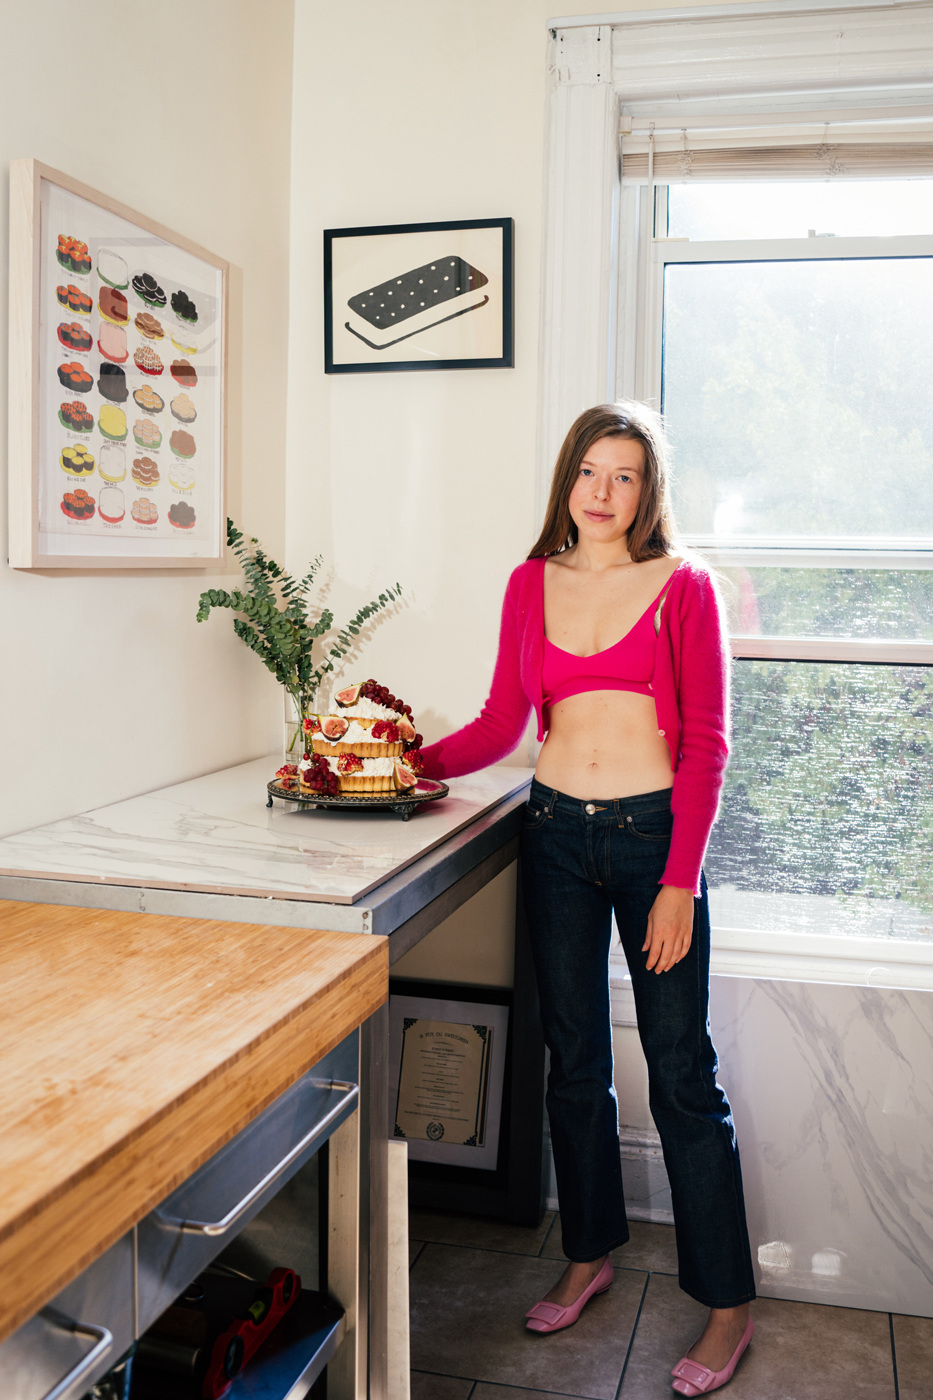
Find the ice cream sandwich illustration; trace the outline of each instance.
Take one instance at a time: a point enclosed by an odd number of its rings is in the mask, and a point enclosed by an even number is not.
[[[490,280],[485,274],[458,256],[448,255],[401,274],[349,298],[348,305],[351,315],[345,324],[347,329],[375,350],[383,350],[424,331],[487,305],[490,299],[482,290]]]

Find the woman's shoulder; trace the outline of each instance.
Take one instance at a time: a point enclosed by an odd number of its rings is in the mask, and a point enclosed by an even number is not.
[[[511,571],[506,590],[506,596],[518,596],[523,595],[539,583],[543,573],[546,561],[546,556],[538,556],[524,561]]]
[[[701,595],[716,594],[716,584],[713,572],[703,559],[691,552],[683,551],[678,556],[678,561],[671,576],[671,585],[686,597]]]

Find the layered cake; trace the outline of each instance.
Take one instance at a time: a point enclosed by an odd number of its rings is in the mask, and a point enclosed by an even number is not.
[[[196,446],[194,438],[187,432],[177,428],[170,436],[170,445],[174,454],[187,459],[193,457],[196,452]]]
[[[143,273],[133,276],[132,283],[133,290],[140,299],[149,305],[161,308],[166,305],[166,296],[164,291],[151,274]]]
[[[180,289],[172,294],[171,301],[171,309],[180,320],[193,324],[197,322],[198,316],[196,305],[184,291]]]
[[[160,472],[157,464],[151,457],[143,456],[133,460],[131,472],[132,479],[139,484],[148,487],[158,485],[160,480]]]
[[[102,318],[115,324],[125,326],[129,320],[127,300],[123,293],[107,286],[102,286],[98,298],[98,307]]]
[[[118,483],[126,477],[126,456],[124,447],[112,442],[106,442],[101,445],[98,466],[99,474],[106,481],[110,483]]]
[[[87,243],[78,240],[70,236],[59,234],[56,253],[57,259],[61,266],[80,275],[85,275],[91,271],[92,264]]]
[[[161,446],[162,435],[158,426],[152,419],[139,419],[134,423],[133,432],[134,439],[138,446],[157,450]]]
[[[57,299],[61,305],[78,314],[85,315],[90,315],[93,304],[91,297],[72,284],[65,286],[59,285],[56,289]]]
[[[110,404],[106,404],[101,407],[98,420],[99,427],[103,436],[113,441],[120,442],[124,441],[127,435],[127,422],[125,413],[122,409]]]
[[[79,322],[63,323],[58,326],[57,333],[59,341],[68,349],[82,352],[86,352],[90,350],[93,342],[90,334]]]
[[[141,312],[136,315],[134,324],[138,332],[148,339],[156,340],[164,338],[164,330],[159,320],[149,312]]]
[[[188,491],[192,489],[195,483],[195,469],[190,463],[182,459],[176,457],[171,459],[168,470],[170,485],[181,491]]]
[[[83,403],[79,399],[74,401],[61,403],[58,416],[60,421],[70,431],[81,433],[88,433],[92,431],[94,424],[93,417]]]
[[[105,321],[101,321],[98,348],[103,357],[115,364],[122,364],[127,360],[129,351],[127,347],[126,332],[124,328]]]
[[[144,384],[132,394],[137,406],[151,413],[157,413],[162,411],[164,407],[164,400],[148,384]]]
[[[102,248],[98,250],[97,263],[98,274],[101,280],[116,289],[125,290],[128,285],[128,270],[126,262],[123,257],[108,249]]]
[[[172,361],[170,371],[173,378],[181,385],[186,388],[195,388],[199,379],[194,368],[186,359]]]
[[[160,375],[163,371],[163,362],[150,345],[142,345],[134,352],[134,363],[142,372],[154,376]]]
[[[197,417],[197,411],[194,403],[187,393],[181,392],[171,400],[170,411],[177,420],[184,423],[192,423]]]
[[[125,372],[120,365],[104,362],[100,368],[100,374],[97,382],[99,391],[103,397],[115,403],[123,403],[127,398],[129,392],[127,388]]]
[[[64,514],[72,519],[82,521],[90,519],[95,514],[95,501],[83,488],[79,488],[75,491],[65,493],[61,503],[61,508]]]
[[[100,518],[108,523],[117,524],[125,518],[125,503],[123,491],[115,486],[106,486],[101,489],[98,500],[98,509]]]
[[[133,502],[131,512],[133,520],[141,524],[154,524],[158,522],[158,509],[155,503],[143,497]]]
[[[80,393],[88,393],[93,386],[93,378],[86,368],[78,362],[66,362],[59,366],[57,372],[60,381],[65,388]]]
[[[364,683],[352,685],[336,693],[333,698],[335,713],[310,716],[304,720],[305,741],[308,747],[298,767],[299,791],[334,796],[342,793],[389,794],[415,788],[422,765],[419,752],[423,737],[416,731],[409,706],[389,692],[387,688],[371,679]]]
[[[178,529],[192,529],[196,521],[195,510],[185,501],[177,501],[169,507],[168,517],[171,524]]]
[[[84,479],[93,474],[95,467],[95,460],[93,455],[82,447],[74,446],[66,446],[60,456],[60,465],[66,473],[80,479]]]

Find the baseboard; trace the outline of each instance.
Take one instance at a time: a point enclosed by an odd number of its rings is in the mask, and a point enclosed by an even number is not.
[[[624,1126],[620,1127],[620,1150],[626,1211],[630,1219],[669,1224],[673,1223],[673,1217],[670,1190],[659,1137],[656,1133]]]
[[[655,1133],[621,1125],[620,1130],[620,1152],[626,1213],[629,1219],[654,1223],[673,1224],[673,1217],[669,1184],[663,1159],[659,1136]],[[547,1208],[555,1211],[559,1209],[553,1163],[551,1156]]]

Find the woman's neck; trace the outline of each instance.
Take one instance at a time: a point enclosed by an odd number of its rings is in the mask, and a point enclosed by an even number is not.
[[[572,560],[568,561],[574,567],[584,571],[600,573],[616,568],[628,567],[634,563],[628,551],[626,540],[609,543],[590,542],[584,538],[579,538],[572,552]]]

